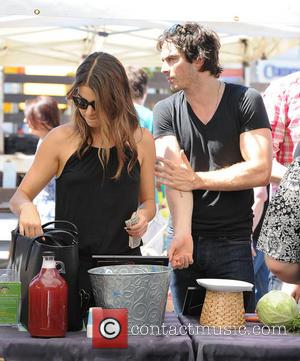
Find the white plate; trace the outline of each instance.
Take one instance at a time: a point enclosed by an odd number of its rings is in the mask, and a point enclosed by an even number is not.
[[[253,287],[253,284],[244,281],[225,279],[209,279],[201,278],[203,279],[198,279],[196,280],[199,285],[204,287],[208,290],[213,291],[230,292],[234,292],[251,291]]]

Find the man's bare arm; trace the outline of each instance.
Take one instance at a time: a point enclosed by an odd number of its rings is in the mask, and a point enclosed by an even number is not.
[[[168,160],[164,161],[163,167],[156,168],[156,175],[161,178],[161,183],[178,190],[189,191],[199,189],[218,191],[227,191],[240,190],[267,185],[270,179],[272,166],[272,142],[270,130],[265,128],[246,132],[240,135],[240,150],[244,161],[232,165],[219,170],[200,172],[194,172],[191,168],[188,161],[182,152],[181,157],[184,166],[176,164]]]
[[[191,234],[191,224],[193,205],[193,197],[192,192],[185,192],[166,187],[166,194],[169,208],[172,216],[172,220],[174,231],[174,238],[170,247],[169,252],[170,262],[174,268],[181,268],[188,267],[193,262],[192,258],[193,246]],[[175,136],[165,136],[160,138],[156,139],[156,154],[163,158],[169,160],[180,166],[181,161],[180,156],[180,149]]]
[[[281,164],[274,158],[272,164],[271,182],[271,183],[276,184],[278,185],[283,177],[287,170],[287,169],[288,168]]]

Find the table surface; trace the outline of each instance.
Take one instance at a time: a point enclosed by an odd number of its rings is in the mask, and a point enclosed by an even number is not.
[[[36,360],[51,361],[58,361],[62,360],[67,361],[82,361],[133,360],[150,361],[154,360],[175,361],[195,361],[191,338],[187,335],[175,335],[173,330],[178,329],[181,325],[178,319],[174,313],[167,313],[164,321],[165,329],[164,335],[160,336],[129,336],[127,349],[92,349],[92,339],[86,337],[86,332],[68,332],[65,338],[51,338],[47,339],[33,338],[26,332],[19,331],[14,327],[0,327],[0,358],[4,357],[5,361],[32,361]],[[168,331],[172,331],[169,336]]]
[[[259,323],[248,323],[240,329],[232,330],[228,329],[222,331],[218,328],[213,328],[201,327],[195,317],[181,315],[179,318],[182,324],[189,328],[189,333],[191,337],[196,357],[196,361],[233,361],[237,360],[242,361],[289,361],[300,360],[300,334],[287,332],[283,329],[279,330],[278,328],[271,329]]]
[[[32,361],[36,360],[51,361],[86,361],[129,360],[140,361],[154,360],[173,361],[265,361],[300,361],[300,334],[290,333],[284,334],[283,330],[263,328],[261,324],[249,323],[240,330],[221,330],[217,328],[202,327],[194,317],[180,315],[178,319],[174,313],[167,313],[165,318],[163,335],[157,336],[129,336],[127,349],[92,349],[92,339],[86,338],[86,332],[68,332],[65,338],[51,338],[47,339],[33,338],[26,332],[19,331],[14,327],[0,327],[0,360],[2,356],[7,361]]]

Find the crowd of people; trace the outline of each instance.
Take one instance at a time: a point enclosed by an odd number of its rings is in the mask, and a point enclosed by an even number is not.
[[[91,293],[87,270],[93,267],[92,254],[140,255],[141,242],[131,249],[128,240],[130,236],[136,239],[142,238],[155,214],[155,182],[166,187],[166,194],[172,220],[170,226],[172,239],[168,250],[169,260],[172,267],[171,288],[175,311],[181,314],[188,287],[196,286],[197,278],[217,278],[241,280],[255,284],[253,259],[256,255],[252,247],[253,232],[263,216],[268,184],[280,184],[276,192],[272,185],[271,199],[259,237],[257,252],[264,251],[269,269],[283,281],[300,283],[299,254],[299,158],[292,161],[295,148],[300,139],[299,114],[299,74],[269,88],[263,97],[254,89],[221,81],[222,69],[219,61],[220,41],[215,32],[196,23],[175,24],[162,33],[157,43],[162,63],[161,71],[167,78],[172,94],[156,104],[152,112],[144,106],[147,93],[148,74],[138,66],[125,67],[114,56],[101,52],[92,53],[78,67],[74,83],[67,95],[74,108],[72,121],[59,126],[58,106],[48,98],[40,97],[26,104],[25,117],[28,125],[42,141],[37,150],[34,162],[10,202],[12,211],[19,217],[20,234],[32,237],[42,234],[42,213],[36,206],[34,200],[40,192],[55,188],[55,218],[73,222],[79,228],[80,287]],[[255,308],[254,292],[244,292],[245,311],[252,312]],[[134,215],[136,222],[128,227],[124,222]]]

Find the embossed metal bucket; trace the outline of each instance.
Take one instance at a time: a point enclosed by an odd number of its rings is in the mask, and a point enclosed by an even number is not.
[[[128,328],[129,334],[132,327],[145,325],[150,326],[154,325],[160,327],[164,319],[169,283],[170,267],[154,265],[119,265],[115,266],[107,266],[94,268],[89,270],[96,306],[104,308],[128,308]]]

